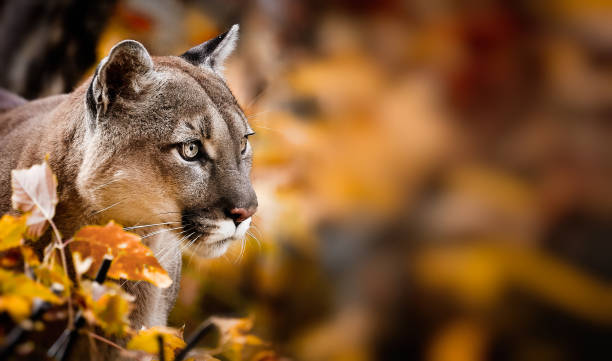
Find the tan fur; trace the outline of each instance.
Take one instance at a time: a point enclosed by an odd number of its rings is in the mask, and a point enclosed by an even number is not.
[[[112,219],[125,226],[131,226],[175,222],[171,224],[133,230],[146,237],[142,240],[154,251],[174,282],[170,288],[161,290],[145,282],[126,282],[125,287],[136,296],[135,307],[130,317],[133,327],[164,325],[176,298],[180,281],[181,256],[179,238],[194,233],[185,241],[193,241],[203,256],[217,255],[226,249],[229,241],[240,237],[247,227],[236,227],[227,234],[227,225],[232,224],[230,210],[238,208],[253,210],[257,203],[250,182],[251,152],[241,153],[240,145],[242,138],[250,132],[246,118],[217,70],[177,57],[150,57],[142,45],[132,41],[120,43],[102,63],[95,75],[70,94],[33,101],[0,114],[0,213],[11,212],[10,170],[24,168],[40,162],[49,154],[49,162],[59,181],[59,200],[55,221],[64,237],[69,237],[79,228],[88,224],[103,224]],[[180,157],[180,144],[194,139],[202,143],[202,151],[213,148],[215,153],[196,161],[187,161]],[[237,29],[230,39],[219,42],[233,47]],[[202,60],[212,52],[203,47]],[[41,248],[50,239],[47,234],[40,243]],[[146,236],[154,231],[160,233],[155,236]],[[169,230],[177,226],[183,226],[178,230]]]

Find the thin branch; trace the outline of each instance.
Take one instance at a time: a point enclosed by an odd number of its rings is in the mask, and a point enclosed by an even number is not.
[[[57,246],[60,253],[60,256],[66,277],[69,279],[70,278],[68,272],[67,263],[63,245],[62,243],[62,239],[61,235],[54,222],[50,218],[48,220],[54,232],[55,237]],[[72,290],[68,290],[68,324],[71,325],[74,317],[73,313],[72,302],[71,295],[72,297]]]
[[[132,352],[119,345],[103,337],[98,335],[91,331],[87,330],[88,331],[85,331],[89,336],[94,338],[111,346],[124,352],[127,352],[129,353]]]

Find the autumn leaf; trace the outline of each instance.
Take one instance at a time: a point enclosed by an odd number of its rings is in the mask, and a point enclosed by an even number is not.
[[[273,351],[267,350],[263,351],[261,351],[257,353],[252,357],[250,361],[279,361],[280,359],[277,354]]]
[[[61,302],[60,298],[51,292],[52,291],[39,283],[32,280],[23,274],[19,274],[0,269],[0,311],[7,311],[15,321],[20,321],[28,317],[31,311],[32,303],[35,298],[52,303],[57,304]]]
[[[26,226],[27,216],[16,217],[6,214],[0,219],[0,252],[12,248],[17,247],[21,245],[22,237],[26,230]]]
[[[37,238],[43,234],[47,226],[47,222],[52,220],[55,214],[55,208],[58,201],[57,190],[57,180],[46,161],[42,161],[44,163],[35,165],[27,169],[16,170],[12,170],[12,205],[14,209],[24,212],[30,212],[27,222],[28,229],[26,234],[30,237]]]
[[[44,267],[37,267],[33,270],[37,278],[37,279],[42,285],[50,288],[54,284],[59,284],[63,286],[63,292],[64,296],[68,296],[72,285],[71,281],[64,271],[62,267],[57,263],[53,263]]]
[[[235,343],[243,345],[259,346],[264,344],[264,342],[256,336],[249,334],[253,326],[253,320],[250,318],[235,318],[213,317],[211,319],[213,323],[219,327],[221,334],[221,343]]]
[[[250,318],[233,318],[211,317],[211,321],[219,328],[220,332],[219,350],[221,355],[230,360],[241,360],[246,346],[253,346],[255,347],[264,345],[263,341],[257,337],[249,333],[253,326],[253,320]]]
[[[103,285],[86,280],[81,282],[82,289],[78,292],[83,298],[85,302],[85,317],[92,323],[94,323],[101,327],[107,334],[121,336],[125,335],[129,328],[129,321],[128,317],[131,309],[131,302],[135,299],[118,285],[113,283],[108,282]]]
[[[177,350],[185,347],[186,345],[182,338],[181,330],[160,326],[156,326],[149,329],[142,330],[127,343],[127,348],[131,350],[139,350],[154,355],[158,355],[159,353],[158,335],[162,335],[164,342],[164,352],[165,360],[173,360]]]
[[[102,263],[104,255],[111,255],[113,260],[107,276],[116,279],[122,278],[128,280],[147,281],[161,288],[168,288],[173,282],[149,248],[142,244],[138,235],[124,231],[121,226],[111,221],[105,226],[87,226],[80,229],[74,236],[70,246],[72,254],[80,260],[84,260],[89,257],[93,258],[93,263],[85,274],[93,278]]]
[[[38,256],[32,248],[28,246],[21,246],[20,248],[23,259],[26,264],[31,267],[36,267],[40,265],[40,260]]]

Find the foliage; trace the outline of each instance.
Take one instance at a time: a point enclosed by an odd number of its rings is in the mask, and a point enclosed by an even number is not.
[[[13,209],[25,212],[30,212],[27,223],[28,227],[28,235],[35,237],[40,237],[55,214],[55,207],[58,202],[57,190],[57,179],[53,174],[46,160],[43,164],[35,165],[28,169],[12,171],[12,184],[13,192],[12,199]]]
[[[90,258],[94,261],[85,274],[94,277],[105,256],[111,256],[113,260],[108,274],[109,278],[147,281],[161,288],[166,288],[170,286],[172,281],[166,272],[161,266],[150,249],[141,243],[138,235],[124,231],[122,226],[118,225],[111,221],[105,226],[87,226],[80,229],[74,236],[71,242],[70,247],[74,257],[84,260]]]
[[[173,360],[177,352],[185,347],[182,330],[159,326],[148,329],[135,330],[130,327],[128,315],[133,308],[134,297],[121,288],[117,281],[124,280],[149,282],[162,289],[171,285],[172,281],[149,248],[142,243],[138,235],[125,231],[123,227],[111,221],[103,226],[86,226],[77,231],[71,239],[63,240],[53,222],[58,198],[56,192],[58,182],[46,161],[27,169],[13,171],[13,207],[23,213],[19,216],[5,214],[0,220],[0,250],[3,254],[3,261],[7,253],[21,261],[2,262],[3,265],[23,264],[25,273],[0,268],[0,311],[7,312],[15,322],[24,321],[34,313],[34,305],[44,301],[58,308],[66,308],[69,315],[79,309],[88,323],[83,333],[88,333],[96,339],[119,348],[123,354],[138,358],[159,354],[159,335],[163,338],[165,360]],[[217,321],[223,330],[220,346],[212,350],[200,350],[192,353],[193,357],[213,359],[213,353],[227,353],[232,348],[230,360],[243,360],[239,345],[250,344],[261,346],[263,342],[248,333],[253,323],[240,319],[225,319]],[[49,225],[52,229],[54,240],[44,251],[42,260],[31,246],[31,242],[37,242]],[[113,259],[107,275],[112,281],[107,281],[102,284],[92,281],[105,259]],[[75,279],[69,276],[66,259],[67,254],[71,256],[75,270]],[[129,337],[126,349],[106,337]],[[95,334],[95,330],[102,330],[103,335]]]
[[[26,216],[16,217],[7,214],[2,216],[0,220],[0,251],[2,251],[20,246],[22,241],[22,235],[25,234],[27,217]]]
[[[139,331],[127,344],[127,348],[131,350],[140,350],[155,355],[159,355],[159,344],[157,338],[161,336],[164,342],[164,351],[165,359],[170,360],[174,357],[175,352],[180,349],[185,347],[185,343],[182,338],[182,331],[166,327],[156,326],[149,329]]]

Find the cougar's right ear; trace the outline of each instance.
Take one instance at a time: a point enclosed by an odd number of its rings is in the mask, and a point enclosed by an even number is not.
[[[139,84],[147,74],[153,67],[153,62],[148,52],[142,44],[133,40],[126,40],[116,44],[111,50],[108,56],[101,61],[97,68],[89,88],[87,96],[87,101],[89,105],[95,113],[101,112],[103,114],[107,111],[108,107],[119,97],[129,97],[138,93],[139,88]]]

